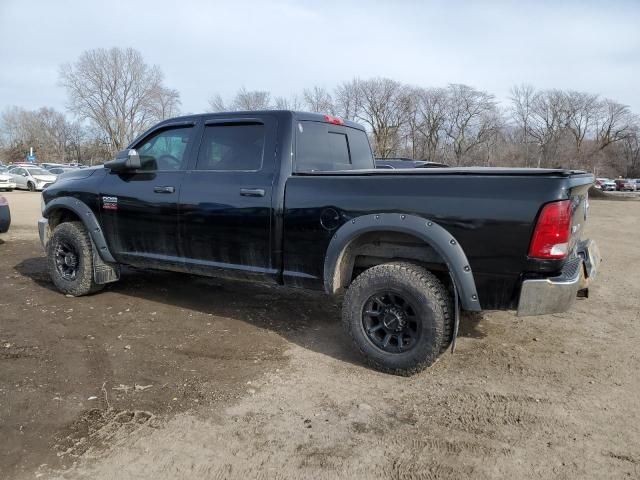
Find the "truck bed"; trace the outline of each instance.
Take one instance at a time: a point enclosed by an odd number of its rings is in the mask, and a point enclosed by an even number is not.
[[[336,171],[297,174],[287,179],[285,196],[284,269],[285,283],[319,289],[322,283],[324,259],[333,231],[323,228],[317,220],[327,212],[336,212],[340,224],[363,215],[383,213],[402,213],[432,220],[446,229],[460,244],[469,259],[483,309],[515,308],[522,276],[532,272],[552,274],[561,270],[565,261],[532,261],[526,256],[538,213],[542,205],[555,200],[575,198],[578,209],[575,215],[583,217],[587,191],[594,177],[586,172],[558,169],[454,168],[426,169]]]
[[[422,175],[426,176],[441,175],[449,176],[454,175],[499,176],[534,176],[557,177],[593,177],[588,172],[576,170],[560,169],[522,168],[482,167],[450,167],[446,168],[431,168],[427,169],[421,168],[392,170],[386,169],[349,170],[317,171],[296,173],[296,175],[307,176],[342,175]]]

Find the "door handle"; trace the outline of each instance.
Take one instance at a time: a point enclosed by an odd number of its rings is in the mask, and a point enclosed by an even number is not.
[[[154,192],[157,193],[174,193],[175,191],[175,187],[173,186],[155,186],[154,188]]]
[[[255,197],[264,197],[265,195],[265,191],[264,189],[256,188],[241,188],[240,191],[240,195],[244,196]]]

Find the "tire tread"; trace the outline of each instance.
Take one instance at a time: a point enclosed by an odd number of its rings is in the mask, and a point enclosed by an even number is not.
[[[105,286],[95,283],[93,273],[93,248],[91,240],[87,231],[82,222],[76,221],[62,223],[56,227],[47,246],[47,262],[49,275],[56,286],[62,293],[69,294],[75,296],[81,296],[91,294],[101,290]],[[52,252],[55,236],[65,235],[74,240],[81,251],[83,266],[82,277],[77,281],[73,283],[60,279],[56,269]]]
[[[450,343],[453,330],[453,301],[447,289],[435,275],[422,266],[408,262],[391,262],[374,266],[361,273],[352,283],[346,293],[343,306],[343,323],[353,341],[369,365],[382,372],[399,375],[408,376],[423,370],[433,364]],[[424,289],[432,300],[436,320],[435,325],[435,351],[427,355],[408,368],[398,368],[383,364],[370,356],[353,331],[351,317],[349,310],[359,289],[365,288],[368,284],[381,276],[391,276],[402,279],[403,283],[419,289]]]

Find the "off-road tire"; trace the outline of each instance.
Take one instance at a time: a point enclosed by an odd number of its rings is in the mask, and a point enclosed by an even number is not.
[[[359,275],[349,287],[344,298],[342,313],[343,324],[355,344],[369,365],[378,370],[388,373],[407,376],[418,372],[432,365],[450,342],[453,329],[454,316],[452,296],[436,276],[421,266],[406,262],[392,262],[371,267]],[[415,317],[421,324],[420,334],[412,348],[405,352],[388,352],[375,345],[365,330],[363,319],[365,306],[371,297],[383,291],[390,291],[407,299],[415,311]]]
[[[68,295],[81,296],[97,292],[104,286],[95,283],[93,273],[93,257],[92,244],[87,231],[82,222],[75,221],[61,223],[55,228],[47,246],[47,266],[50,277],[59,291]],[[71,280],[64,277],[60,272],[56,263],[56,250],[62,241],[75,250],[78,262],[75,278]]]

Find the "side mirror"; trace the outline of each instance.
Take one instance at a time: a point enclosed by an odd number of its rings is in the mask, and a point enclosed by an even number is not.
[[[26,173],[27,172],[23,173],[22,174],[23,177],[27,177],[29,175]]]
[[[141,169],[141,161],[136,149],[127,149],[118,153],[115,159],[104,163],[104,167],[107,168],[116,173]]]

